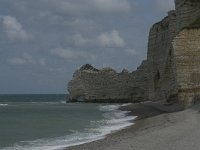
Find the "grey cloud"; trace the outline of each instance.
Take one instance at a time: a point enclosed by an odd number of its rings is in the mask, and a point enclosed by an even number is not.
[[[65,20],[65,25],[66,23],[67,27],[74,29],[76,32],[87,33],[92,32],[96,32],[100,30],[102,28],[100,24],[97,24],[94,20],[90,19],[82,18],[77,18],[72,20],[66,21]]]
[[[113,30],[110,32],[104,32],[97,36],[98,37],[92,38],[84,37],[84,36],[80,34],[76,34],[73,38],[74,42],[75,45],[81,47],[106,47],[104,48],[109,47],[124,47],[126,44],[124,39],[122,38],[117,30]]]
[[[117,12],[121,13],[125,12],[129,12],[131,11],[131,7],[129,2],[126,0],[121,1],[123,0],[90,0],[89,3],[91,3],[94,7],[94,9],[98,8],[96,9],[99,10],[101,12],[106,13],[104,12],[110,13]]]
[[[60,48],[56,48],[51,50],[51,54],[52,54],[59,57],[67,60],[74,59],[90,59],[94,60],[95,58],[96,57],[92,54],[88,52],[80,51],[69,49]]]
[[[125,52],[131,55],[137,55],[138,54],[136,50],[134,49],[132,49],[128,48],[130,49],[125,49]]]
[[[34,59],[33,58],[30,54],[26,53],[25,53],[20,57],[16,57],[8,58],[7,61],[9,64],[14,65],[29,65],[27,64],[38,65],[45,66],[46,64],[46,60],[44,58]]]
[[[106,33],[102,33],[99,37],[98,35],[97,41],[103,46],[108,47],[123,47],[125,46],[125,42],[123,38],[120,36],[118,31],[114,30],[112,32],[108,33],[104,32]]]
[[[15,58],[11,58],[7,59],[7,61],[9,64],[16,65],[22,65],[26,64],[26,60],[22,58],[13,57]]]
[[[52,9],[53,10],[58,13],[78,15],[84,15],[92,13],[95,14],[105,14],[122,13],[126,13],[131,11],[131,7],[129,1],[127,0],[87,0],[75,0],[77,1],[71,0],[67,0],[69,1],[63,0],[56,0],[58,1],[52,0],[46,0],[46,2]]]
[[[32,38],[32,36],[24,30],[22,26],[15,17],[9,16],[4,16],[3,18],[3,22],[2,22],[4,29],[4,30],[6,34],[9,39],[15,41],[15,40],[18,41],[26,41]]]

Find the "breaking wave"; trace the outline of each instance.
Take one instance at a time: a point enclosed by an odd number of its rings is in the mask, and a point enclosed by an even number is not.
[[[127,115],[128,111],[120,111],[119,109],[121,105],[102,105],[98,107],[100,108],[98,109],[102,112],[103,118],[103,119],[96,121],[90,121],[90,126],[89,126],[82,131],[72,131],[72,134],[56,138],[40,139],[32,141],[22,141],[18,143],[11,147],[7,147],[0,150],[45,150],[43,149],[50,150],[58,150],[63,148],[82,144],[102,139],[106,137],[106,135],[110,134],[117,131],[128,127],[134,124],[133,121],[136,117],[137,116],[129,116]]]

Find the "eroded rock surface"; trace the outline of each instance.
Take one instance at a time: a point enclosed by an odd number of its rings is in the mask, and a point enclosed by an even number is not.
[[[78,70],[74,75],[73,80],[69,82],[69,87],[70,97],[71,101],[77,101],[79,97],[84,97],[86,103],[87,102],[100,102],[104,103],[109,102],[114,102],[118,103],[129,102],[133,100],[138,101],[141,99],[143,99],[145,95],[144,96],[143,90],[139,90],[137,86],[141,83],[136,83],[136,76],[134,73],[130,73],[126,70],[124,70],[120,73],[118,73],[114,70],[111,68],[104,68],[100,70],[94,68],[90,65],[86,65],[91,67],[80,67],[83,69]]]
[[[85,65],[75,72],[73,78],[69,83],[68,88],[71,101],[76,101],[80,97],[84,97],[86,102],[134,102],[151,100],[152,101],[156,101],[161,100],[169,102],[177,102],[185,106],[189,106],[194,103],[200,100],[200,0],[175,0],[176,10],[170,11],[167,16],[161,21],[153,25],[149,34],[148,51],[147,60],[143,61],[136,71],[130,73],[126,70],[124,70],[120,73],[118,73],[114,70],[110,68],[106,68],[98,70],[90,65]]]

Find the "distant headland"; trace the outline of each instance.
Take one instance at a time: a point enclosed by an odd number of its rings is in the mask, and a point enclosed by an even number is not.
[[[68,89],[70,97],[70,102],[76,102],[83,98],[85,102],[119,103],[132,102],[132,103],[148,101],[158,101],[162,100],[165,102],[171,103],[176,102],[186,107],[191,105],[200,100],[200,0],[175,0],[176,9],[168,12],[168,16],[161,21],[155,24],[151,27],[149,35],[147,59],[143,61],[136,71],[130,72],[124,69],[121,73],[118,73],[114,70],[110,68],[97,69],[87,63],[74,73],[73,78],[68,85]]]

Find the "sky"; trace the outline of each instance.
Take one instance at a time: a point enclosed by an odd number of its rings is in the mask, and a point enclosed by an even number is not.
[[[0,0],[0,94],[52,94],[67,93],[67,84],[72,78],[74,71],[78,69],[84,64],[88,63],[99,69],[110,66],[119,72],[124,68],[128,69],[131,72],[135,70],[146,57],[147,51],[147,46],[149,30],[154,23],[159,21],[166,16],[168,11],[174,9],[174,0]]]

